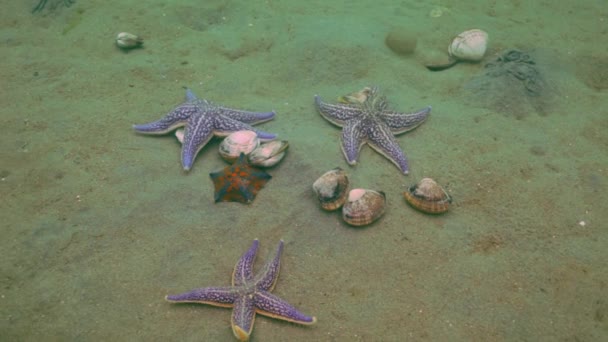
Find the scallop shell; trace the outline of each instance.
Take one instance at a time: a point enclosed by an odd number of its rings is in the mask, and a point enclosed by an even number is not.
[[[448,53],[451,58],[463,61],[470,61],[474,62],[482,60],[487,50],[488,35],[485,31],[478,29],[473,29],[462,32],[454,38],[448,48]]]
[[[377,220],[384,214],[386,205],[386,198],[384,192],[365,189],[354,189],[349,192],[347,200],[342,209],[343,217],[345,222],[353,226],[362,226],[370,224]]]
[[[223,159],[230,163],[234,162],[243,152],[246,156],[259,146],[260,142],[255,132],[248,130],[244,130],[231,133],[222,141],[219,147],[219,153]]]
[[[346,197],[348,193],[349,181],[345,171],[338,167],[329,171],[324,174],[314,182],[312,187],[319,200],[321,206],[324,210],[331,211],[337,210],[343,205],[346,200]]]
[[[444,189],[431,178],[423,178],[420,182],[410,187],[404,192],[404,196],[407,202],[414,208],[426,213],[433,214],[440,214],[448,211],[452,199]]]
[[[249,154],[248,159],[249,157],[250,164],[261,167],[270,167],[275,165],[282,160],[283,157],[285,156],[286,150],[289,146],[288,141],[274,140],[260,145]]]

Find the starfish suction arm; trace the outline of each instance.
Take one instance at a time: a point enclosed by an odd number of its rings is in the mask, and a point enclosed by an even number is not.
[[[251,281],[253,277],[253,263],[254,263],[259,245],[259,240],[255,239],[252,244],[250,248],[242,255],[235,266],[232,277],[232,286],[239,286],[243,285],[247,282]]]
[[[186,102],[196,102],[200,106],[210,110],[216,111],[218,114],[223,115],[236,120],[251,124],[260,123],[271,120],[273,119],[276,113],[274,111],[270,112],[258,112],[239,110],[227,108],[215,105],[211,102],[206,100],[201,100],[195,95],[191,89],[186,88]]]
[[[250,130],[256,132],[260,140],[270,140],[275,139],[278,135],[260,130],[259,130],[248,124],[229,118],[224,117],[220,120],[216,118],[214,125],[214,133],[219,136],[226,136],[233,132],[244,130]]]
[[[368,128],[367,132],[366,130],[367,142],[372,148],[384,156],[392,162],[405,174],[409,174],[409,167],[405,155],[398,144],[393,134],[388,126],[383,124],[382,124]]]
[[[281,240],[277,248],[274,258],[265,265],[264,269],[256,279],[257,288],[266,291],[272,291],[275,285],[279,275],[280,265],[280,259],[282,254],[284,242]]]
[[[220,114],[235,120],[250,124],[257,124],[265,122],[273,119],[276,113],[274,111],[268,112],[255,112],[239,110],[232,109],[221,107],[217,109],[219,110]]]
[[[181,154],[182,167],[187,171],[191,169],[197,154],[213,137],[213,133],[212,118],[205,116],[193,116],[188,121],[183,139]]]
[[[253,329],[256,311],[253,298],[249,296],[240,296],[235,302],[231,320],[231,324],[235,337],[241,341],[247,341]]]
[[[400,134],[408,131],[413,129],[417,127],[425,121],[428,117],[431,111],[431,105],[418,111],[411,113],[402,113],[390,111],[383,111],[379,114],[383,120],[390,128],[393,134]]]
[[[223,307],[232,307],[234,302],[239,296],[238,292],[236,291],[234,287],[209,287],[205,288],[201,288],[177,295],[169,295],[164,298],[169,302],[188,303],[199,303]]]
[[[297,310],[296,308],[280,298],[266,291],[260,291],[255,294],[254,299],[254,303],[257,313],[266,316],[291,322],[306,325],[310,325],[316,323],[316,317],[306,315]]]
[[[359,152],[364,143],[365,143],[363,131],[360,127],[361,122],[359,121],[352,120],[345,123],[342,132],[342,150],[345,157],[349,165],[356,165],[359,153]]]
[[[133,129],[139,133],[148,134],[165,134],[181,126],[184,126],[192,115],[200,111],[200,108],[192,104],[187,103],[177,107],[163,118],[159,120],[145,124],[137,125],[133,125]]]
[[[326,103],[321,100],[320,96],[315,95],[315,105],[320,114],[327,120],[333,124],[337,126],[342,127],[345,123],[347,121],[353,118],[362,114],[361,109],[357,107],[349,105],[334,104],[330,104]]]

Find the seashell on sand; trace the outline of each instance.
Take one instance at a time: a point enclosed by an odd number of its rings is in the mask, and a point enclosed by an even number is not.
[[[372,91],[371,87],[367,86],[362,89],[362,90],[355,92],[350,93],[339,97],[338,102],[345,104],[361,104],[365,102],[370,95]]]
[[[282,140],[276,140],[261,144],[248,155],[250,164],[261,167],[271,167],[277,164],[282,160],[286,153],[287,148],[289,147],[289,142]]]
[[[144,39],[132,33],[124,32],[120,32],[117,36],[115,40],[117,46],[123,50],[127,50],[142,47]]]
[[[319,200],[321,206],[324,210],[331,211],[339,209],[344,203],[348,194],[349,180],[345,171],[338,167],[325,173],[314,182],[312,187]]]
[[[248,155],[258,147],[261,142],[254,131],[245,130],[231,133],[220,143],[219,150],[220,156],[229,163],[236,161],[241,153]]]
[[[463,32],[455,37],[448,48],[448,53],[451,58],[463,61],[477,62],[482,60],[487,50],[488,35],[485,31],[478,29],[474,29]]]
[[[386,206],[386,198],[384,192],[358,188],[350,191],[342,209],[343,217],[344,221],[350,225],[355,226],[363,226],[368,225],[376,221],[384,214]]]
[[[430,178],[424,178],[416,184],[408,188],[404,193],[405,200],[414,208],[425,213],[434,214],[439,214],[447,212],[452,201],[451,197],[440,185]]]
[[[489,37],[487,32],[479,29],[473,29],[462,32],[454,38],[448,47],[449,60],[447,63],[426,65],[427,69],[434,71],[439,71],[447,69],[453,66],[459,62],[480,62],[486,54]]]

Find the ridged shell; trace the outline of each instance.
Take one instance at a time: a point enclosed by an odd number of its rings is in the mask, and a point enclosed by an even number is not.
[[[236,161],[241,153],[248,155],[258,147],[260,143],[257,133],[247,130],[230,133],[220,144],[219,149],[220,156],[229,163]]]
[[[458,60],[467,61],[473,61],[473,62],[482,60],[486,52],[488,39],[488,35],[485,31],[477,29],[473,29],[463,32],[455,37],[448,48],[448,52],[451,57]]]
[[[384,192],[365,189],[354,189],[349,192],[347,200],[342,208],[343,218],[346,223],[355,226],[362,226],[370,224],[377,220],[384,214],[386,205],[386,198]]]
[[[438,184],[432,178],[423,178],[421,181],[407,189],[404,193],[404,196],[407,202],[414,208],[426,213],[433,214],[440,214],[448,211],[450,205],[452,200],[448,193]]]
[[[329,171],[324,174],[314,182],[312,187],[323,209],[329,211],[333,211],[339,209],[345,203],[348,192],[349,181],[345,171],[338,167]]]
[[[271,167],[275,165],[280,162],[285,155],[286,150],[289,146],[288,141],[275,140],[265,143],[264,143],[259,146],[249,154],[248,159],[249,157],[250,164],[261,167]]]

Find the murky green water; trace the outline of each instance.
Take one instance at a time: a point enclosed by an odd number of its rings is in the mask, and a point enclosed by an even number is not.
[[[256,271],[282,238],[285,242],[281,274],[273,292],[319,320],[308,328],[258,315],[251,341],[598,341],[608,338],[606,287],[608,137],[608,53],[605,48],[608,13],[601,0],[566,3],[423,1],[298,2],[294,1],[78,1],[72,6],[30,14],[36,0],[4,5],[0,15],[0,143],[1,249],[0,329],[3,340],[233,341],[229,309],[200,305],[174,305],[163,297],[198,287],[228,285],[235,262],[256,237],[261,241]],[[260,111],[277,110],[276,119],[258,126],[291,142],[288,155],[280,165],[268,171],[273,177],[251,205],[213,202],[213,185],[208,174],[227,165],[217,154],[219,140],[214,140],[200,152],[189,174],[180,168],[180,145],[172,134],[160,137],[135,135],[130,125],[159,119],[183,100],[185,86],[201,97],[232,107]],[[394,110],[406,112],[432,105],[431,118],[415,130],[396,137],[410,161],[411,173],[406,177],[386,159],[365,145],[355,168],[346,163],[340,149],[341,131],[316,113],[312,98],[317,93],[329,102],[368,85],[379,85]],[[348,171],[352,186],[385,191],[387,211],[378,222],[364,229],[346,226],[338,213],[322,212],[310,188],[315,179],[336,165]],[[529,96],[514,79],[486,78],[487,64],[512,48],[530,54],[543,81],[542,93]],[[447,58],[447,46],[453,36],[473,27],[488,31],[491,43],[481,64],[461,63],[446,71],[430,72],[423,65]],[[425,216],[406,205],[401,192],[424,176],[436,179],[455,198],[451,210],[443,216]],[[385,46],[385,36],[394,28],[417,43],[414,53],[400,56]],[[114,36],[123,30],[144,36],[144,48],[124,53],[114,46]]]

